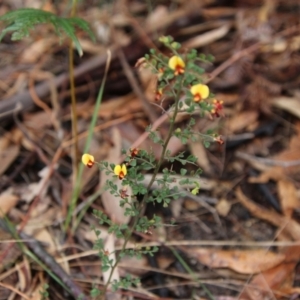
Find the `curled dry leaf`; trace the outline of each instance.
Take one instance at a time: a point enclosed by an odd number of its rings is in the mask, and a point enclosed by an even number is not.
[[[263,183],[267,182],[271,179],[277,181],[282,179],[287,181],[287,178],[292,176],[296,174],[300,171],[300,121],[294,127],[296,128],[297,134],[293,135],[289,142],[288,147],[281,152],[273,156],[274,163],[272,167],[268,169],[257,177],[251,178],[251,182],[259,183]]]
[[[218,214],[224,217],[226,217],[230,211],[231,207],[231,204],[227,199],[223,198],[217,203],[216,207],[216,211],[217,209]]]
[[[105,242],[104,249],[109,257],[110,260],[116,261],[115,248],[115,235],[111,234],[107,237],[107,238]],[[103,272],[103,280],[104,284],[107,284],[110,279],[110,283],[116,280],[116,281],[120,281],[120,277],[119,272],[117,267],[113,271],[112,277],[110,278],[109,279],[111,270],[109,267],[109,271]],[[113,292],[109,292],[107,295],[107,299],[121,300],[121,294],[119,293]],[[111,284],[108,285],[111,286]]]
[[[300,239],[300,227],[299,223],[292,219],[283,216],[274,211],[265,208],[257,204],[249,199],[245,196],[239,187],[236,191],[237,198],[245,208],[247,208],[254,216],[258,218],[266,221],[273,225],[278,227],[282,230],[289,236],[293,239],[299,241]]]
[[[197,163],[205,172],[206,173],[211,174],[212,171],[211,164],[208,158],[206,149],[205,148],[201,142],[189,142],[189,147],[191,151],[192,154],[197,157]]]
[[[189,48],[199,48],[209,44],[222,38],[229,32],[230,28],[230,26],[226,24],[216,29],[214,29],[199,35],[188,40],[184,43],[184,47]]]
[[[24,292],[28,290],[31,284],[32,277],[31,274],[31,270],[30,265],[27,259],[28,258],[24,258],[23,262],[16,264],[16,268],[18,275],[19,283],[18,283],[20,291]]]
[[[199,248],[197,249],[189,250],[188,253],[195,257],[203,264],[211,268],[229,268],[237,272],[244,274],[250,274],[257,273],[262,271],[267,270],[281,263],[285,258],[285,254],[279,254],[272,252],[260,249],[256,250],[220,250],[212,248]]]
[[[297,191],[294,184],[291,181],[287,180],[279,180],[277,184],[278,188],[278,192],[281,206],[284,215],[290,218],[292,217],[292,214],[295,209],[300,207],[300,202],[297,196]]]
[[[25,50],[22,54],[20,58],[20,63],[26,63],[31,64],[35,63],[43,56],[44,56],[46,51],[49,51],[49,48],[54,47],[52,46],[57,45],[57,37],[53,36],[52,37],[44,38],[41,39],[36,41],[28,47]]]
[[[287,111],[292,114],[299,118],[300,118],[300,103],[299,98],[295,97],[294,98],[288,97],[283,97],[283,96],[274,99],[273,104],[274,106]]]
[[[276,266],[254,276],[248,286],[246,286],[242,293],[239,295],[239,299],[249,300],[256,299],[264,299],[268,298],[273,299],[275,290],[280,295],[286,294],[288,299],[295,291],[292,288],[294,280],[295,268],[299,260],[300,250],[300,246],[293,246],[285,249],[284,252],[286,259],[284,262]],[[271,297],[266,297],[269,295]]]
[[[0,194],[0,217],[2,217],[6,215],[10,210],[11,208],[15,207],[15,206],[19,200],[20,199],[19,196],[13,194],[13,190],[12,188],[8,188],[7,190]]]
[[[102,194],[102,202],[105,208],[106,213],[107,213],[113,222],[120,224],[126,224],[130,221],[130,217],[124,215],[126,207],[120,207],[119,202],[120,204],[120,198],[113,195],[108,191],[104,191]],[[119,158],[121,151],[121,137],[119,131],[116,127],[112,127],[112,141],[115,146],[110,150],[107,160],[110,164],[111,163],[119,164],[118,158]],[[111,175],[106,175],[106,171],[101,171],[100,179],[101,181],[100,185],[103,187],[108,180],[113,180]],[[121,190],[123,188],[121,180],[116,180],[115,183],[118,187],[118,190]],[[127,190],[127,194],[130,195],[132,194],[131,188],[128,185]]]
[[[265,272],[257,274],[253,279],[249,285],[247,286],[239,297],[239,299],[247,300],[260,299],[279,299],[274,297],[274,293],[275,291],[279,292],[282,285],[286,284],[287,281],[291,281],[291,278],[293,278],[295,263],[289,263],[285,264],[281,264]]]
[[[243,111],[245,112],[241,112],[234,115],[227,123],[228,130],[232,133],[237,132],[245,128],[250,124],[252,124],[257,121],[258,116],[258,112],[256,111]]]
[[[18,155],[20,150],[20,146],[18,145],[10,145],[8,148],[3,151],[1,151],[0,162],[1,160],[0,169],[0,175],[4,173],[10,165],[14,162]]]

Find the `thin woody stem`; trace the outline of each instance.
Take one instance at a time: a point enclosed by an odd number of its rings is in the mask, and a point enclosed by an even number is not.
[[[134,219],[133,225],[130,228],[125,237],[124,243],[120,251],[120,253],[124,252],[131,236],[137,224],[143,213],[143,208],[149,197],[151,188],[155,180],[161,166],[165,158],[166,153],[169,142],[173,134],[175,121],[179,110],[180,90],[176,96],[174,107],[174,112],[170,121],[170,126],[167,135],[166,139],[163,146],[161,155],[159,160],[154,171],[151,179],[147,187],[147,192],[144,196],[142,201],[141,201],[139,209],[139,213]],[[105,295],[107,291],[109,285],[114,272],[121,259],[121,254],[116,259],[116,260],[110,272],[110,274],[106,284],[105,285],[103,291],[103,300],[105,299]],[[181,79],[180,85],[182,85],[182,81]]]

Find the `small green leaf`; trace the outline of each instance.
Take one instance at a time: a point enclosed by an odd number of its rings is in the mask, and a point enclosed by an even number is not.
[[[181,176],[185,176],[187,172],[187,170],[182,168],[181,168],[180,172]]]
[[[208,141],[204,141],[203,143],[205,148],[209,148],[210,146],[210,142]]]

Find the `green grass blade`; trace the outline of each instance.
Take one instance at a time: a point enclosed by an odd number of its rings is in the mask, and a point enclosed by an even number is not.
[[[90,146],[93,134],[93,131],[95,127],[98,115],[98,111],[99,111],[102,100],[103,95],[106,81],[111,59],[111,53],[112,52],[108,51],[108,56],[107,60],[105,73],[100,87],[95,106],[94,111],[90,125],[86,142],[85,144],[84,153],[88,153]],[[75,209],[80,192],[81,182],[82,178],[83,170],[85,166],[81,163],[80,164],[78,174],[75,187],[72,194],[71,202],[64,225],[64,231],[66,232],[69,227],[73,213]]]

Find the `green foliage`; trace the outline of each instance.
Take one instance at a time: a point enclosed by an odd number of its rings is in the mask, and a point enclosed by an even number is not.
[[[115,260],[104,249],[104,242],[100,237],[100,231],[95,229],[98,239],[93,248],[97,249],[102,263],[102,270],[110,273],[108,281],[101,293],[105,294],[109,286],[113,291],[121,288],[126,289],[133,285],[139,284],[137,280],[129,276],[125,277],[118,281],[110,282],[113,273],[121,259],[125,256],[136,257],[140,258],[144,255],[154,255],[158,251],[158,247],[146,248],[133,248],[127,249],[127,244],[133,232],[139,232],[143,234],[151,234],[151,231],[163,225],[160,217],[156,215],[148,216],[143,215],[144,207],[149,203],[159,206],[168,207],[171,202],[183,197],[188,193],[195,195],[202,191],[197,179],[202,172],[197,166],[197,157],[184,153],[172,154],[168,147],[171,138],[176,137],[184,144],[201,141],[206,148],[213,141],[222,142],[221,138],[215,135],[214,131],[198,132],[196,128],[195,113],[201,118],[206,117],[212,118],[218,116],[222,108],[222,102],[215,100],[208,87],[204,84],[206,80],[203,65],[211,62],[212,58],[208,55],[200,54],[193,49],[180,55],[181,45],[174,41],[172,37],[163,37],[159,40],[170,50],[171,55],[165,55],[152,49],[149,54],[145,55],[145,59],[148,66],[158,77],[157,95],[162,104],[164,97],[169,97],[174,100],[168,110],[168,132],[163,137],[159,130],[154,130],[151,125],[146,128],[149,138],[155,143],[161,146],[161,154],[157,161],[152,151],[133,149],[122,152],[125,156],[124,163],[126,167],[126,174],[120,178],[119,174],[115,169],[116,165],[105,162],[99,162],[100,169],[112,178],[106,182],[106,188],[110,193],[120,199],[119,205],[124,208],[124,215],[132,217],[131,225],[121,224],[116,224],[102,212],[94,211],[95,216],[99,219],[99,224],[106,227],[108,232],[113,234],[122,241],[123,245],[120,251],[115,251]],[[177,125],[176,118],[181,111],[189,115],[188,121],[183,125]],[[145,184],[145,178],[149,173],[151,177],[150,182]],[[120,184],[116,184],[116,180],[121,180]],[[119,171],[121,166],[116,166]]]
[[[49,286],[47,283],[45,283],[42,288],[43,289],[39,292],[41,296],[41,298],[42,300],[46,300],[49,299],[49,294],[48,290]]]
[[[112,283],[112,289],[113,291],[117,291],[120,288],[127,289],[131,286],[134,285],[138,285],[140,282],[138,278],[132,278],[128,273],[126,276],[119,281],[115,280]]]
[[[94,35],[90,28],[89,24],[82,19],[77,17],[67,18],[60,17],[50,12],[38,9],[28,8],[24,8],[8,12],[0,17],[0,21],[3,22],[6,27],[7,28],[3,29],[0,35],[0,42],[6,34],[12,32],[11,38],[13,41],[20,40],[25,37],[29,36],[30,32],[36,25],[45,23],[49,23],[53,25],[56,32],[59,36],[63,33],[73,41],[78,52],[81,57],[83,53],[81,46],[75,32],[76,28],[77,27],[88,33],[91,38],[94,39]]]

